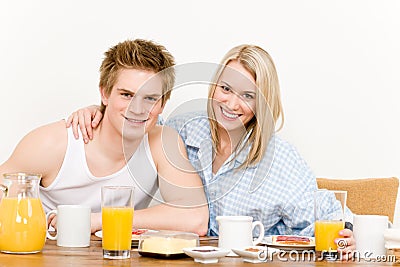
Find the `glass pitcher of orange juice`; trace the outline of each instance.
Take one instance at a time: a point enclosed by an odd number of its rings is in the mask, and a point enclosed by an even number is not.
[[[0,204],[0,251],[7,253],[16,253],[23,254],[40,252],[43,248],[46,238],[46,228],[47,226],[44,211],[39,196],[39,183],[42,175],[22,173],[14,173],[10,174],[4,174],[4,184],[0,184],[0,190],[4,192]]]

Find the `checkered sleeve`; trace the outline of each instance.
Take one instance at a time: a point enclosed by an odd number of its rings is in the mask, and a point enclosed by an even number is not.
[[[291,159],[290,164],[286,168],[287,172],[286,177],[289,182],[288,185],[287,200],[282,212],[282,218],[288,229],[286,234],[291,234],[313,236],[314,209],[313,208],[313,192],[317,189],[317,185],[315,175],[306,163],[301,157],[297,151],[293,148],[291,152]]]

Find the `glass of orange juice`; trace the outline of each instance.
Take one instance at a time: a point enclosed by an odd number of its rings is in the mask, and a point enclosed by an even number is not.
[[[321,252],[321,256],[325,259],[330,260],[334,260],[338,259],[337,246],[334,239],[340,238],[339,233],[340,230],[344,229],[345,220],[344,213],[346,205],[347,193],[346,191],[329,190],[322,189],[314,191],[314,202],[315,224],[315,250]]]
[[[126,186],[102,186],[102,236],[103,258],[112,259],[123,259],[130,258],[132,232],[134,205],[134,187]]]

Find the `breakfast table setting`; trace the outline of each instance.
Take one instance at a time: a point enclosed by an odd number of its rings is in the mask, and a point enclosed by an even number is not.
[[[4,195],[0,202],[0,267],[13,267],[30,266],[34,267],[51,266],[63,267],[72,266],[198,266],[204,264],[208,266],[248,266],[252,264],[274,266],[290,265],[297,266],[329,266],[339,264],[351,266],[363,265],[389,266],[400,263],[400,228],[389,228],[388,216],[368,215],[354,215],[354,233],[359,254],[355,254],[350,260],[342,259],[338,254],[340,243],[335,243],[339,230],[344,228],[343,210],[345,206],[346,192],[325,190],[316,193],[317,199],[332,198],[339,208],[337,216],[328,218],[316,216],[314,236],[282,235],[266,235],[263,224],[250,216],[216,216],[220,232],[218,236],[200,236],[194,233],[167,230],[133,229],[133,187],[125,186],[106,186],[102,188],[102,230],[91,233],[90,221],[91,209],[83,205],[61,205],[45,214],[39,200],[38,189],[39,178],[34,176],[21,178],[19,173],[18,177],[10,176],[5,179],[7,186],[0,185]],[[57,227],[56,231],[46,225],[52,215],[57,215]],[[317,215],[319,205],[315,205]]]
[[[195,262],[194,259],[188,256],[183,256],[179,258],[158,258],[143,256],[140,255],[137,248],[132,248],[130,258],[118,260],[106,259],[103,258],[102,240],[95,235],[91,235],[89,247],[65,247],[57,246],[56,241],[52,240],[47,240],[43,249],[40,253],[28,254],[12,254],[0,253],[0,267],[18,267],[25,266],[38,267],[55,266],[59,267],[82,266],[202,266],[203,264]],[[284,265],[299,266],[328,266],[345,264],[347,266],[363,266],[367,265],[376,266],[393,266],[394,262],[380,262],[363,260],[339,261],[334,262],[323,260],[304,260],[292,258],[287,253],[284,255],[274,255],[273,259],[269,259],[263,262],[256,263],[256,267],[264,265],[271,266],[280,266]],[[252,263],[245,262],[242,257],[237,256],[229,257],[225,256],[218,259],[217,263],[204,264],[206,266],[251,266]],[[218,248],[218,239],[214,237],[199,237],[200,246],[213,247]]]

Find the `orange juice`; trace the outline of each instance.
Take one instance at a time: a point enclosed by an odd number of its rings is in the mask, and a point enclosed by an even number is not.
[[[320,220],[322,221],[316,221],[315,224],[315,250],[318,251],[335,251],[337,250],[337,246],[334,241],[335,239],[340,237],[339,235],[339,231],[343,229],[344,229],[344,222],[342,221]]]
[[[134,209],[130,207],[102,207],[102,235],[103,233],[102,241],[103,249],[108,250],[130,250],[131,248],[132,229],[133,219],[133,215]]]
[[[39,198],[3,198],[0,203],[0,250],[5,252],[26,253],[31,253],[41,251],[45,243],[46,237],[46,228],[47,226],[44,211]]]

